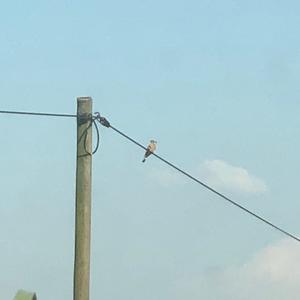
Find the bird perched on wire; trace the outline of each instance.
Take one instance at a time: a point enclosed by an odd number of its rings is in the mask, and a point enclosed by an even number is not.
[[[145,159],[150,156],[156,149],[157,141],[153,140],[150,140],[150,142],[145,153],[144,158],[142,161],[143,163],[147,160]]]

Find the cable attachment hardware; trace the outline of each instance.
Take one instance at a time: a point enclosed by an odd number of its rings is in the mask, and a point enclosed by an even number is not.
[[[91,114],[86,113],[78,116],[78,123],[81,125],[86,123],[89,122],[89,123],[80,137],[79,136],[78,143],[83,139],[85,154],[79,156],[81,156],[92,155],[96,153],[99,147],[100,141],[100,136],[98,126],[96,121],[97,121],[99,116],[98,115],[97,113],[93,115]],[[97,137],[96,138],[96,145],[93,151],[91,152],[88,151],[87,146],[87,142],[88,132],[91,127],[93,127],[95,128]]]
[[[100,143],[100,135],[98,126],[96,121],[97,121],[102,125],[106,127],[111,127],[109,122],[105,119],[107,118],[101,117],[101,116],[99,112],[95,112],[92,116],[92,114],[82,114],[78,116],[78,123],[81,125],[86,123],[89,122],[88,126],[87,127],[84,131],[82,135],[79,139],[78,141],[79,143],[82,138],[84,139],[83,143],[84,143],[85,154],[81,156],[89,155],[92,155],[96,153],[99,147]],[[87,142],[88,130],[93,126],[96,132],[97,137],[96,138],[96,145],[93,151],[89,152],[87,148]]]
[[[110,127],[110,123],[109,122],[106,118],[101,116],[99,112],[95,112],[94,114],[94,118],[102,125],[108,128]]]

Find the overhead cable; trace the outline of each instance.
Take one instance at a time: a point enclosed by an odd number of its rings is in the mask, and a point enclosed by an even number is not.
[[[62,117],[67,117],[76,118],[77,116],[78,115],[70,114],[62,114],[50,113],[38,112],[34,112],[16,111],[8,111],[4,110],[6,111],[0,111],[1,114],[8,114],[25,115],[32,115],[39,116]]]
[[[300,238],[292,234],[271,222],[265,218],[253,212],[242,205],[231,199],[208,185],[177,166],[166,159],[154,153],[152,155],[179,172],[202,186],[215,194],[241,210],[255,218],[260,221],[268,225],[274,229],[295,240],[300,242]],[[147,148],[137,141],[118,129],[111,125],[106,119],[102,117],[102,121],[101,124],[106,123],[104,126],[110,128],[128,140],[147,151]]]
[[[248,214],[260,221],[268,225],[274,229],[295,240],[300,242],[300,238],[292,234],[271,222],[265,218],[253,212],[242,205],[231,199],[190,174],[177,166],[166,159],[152,152],[152,155],[190,179],[207,189],[228,202]],[[86,148],[86,153],[90,155],[94,154],[98,150],[99,144],[99,131],[96,122],[97,121],[102,125],[113,130],[141,148],[147,151],[147,148],[137,141],[115,127],[111,125],[109,121],[98,113],[95,113],[90,119],[90,123],[87,129],[89,129],[93,124],[95,128],[97,135],[97,143],[95,148],[92,153],[89,153]],[[42,116],[55,117],[64,117],[77,118],[77,115],[71,114],[59,114],[51,113],[35,112],[13,111],[0,111],[0,113],[5,114],[30,115]],[[87,137],[87,130],[86,130],[83,135],[80,139],[84,137],[85,141]]]

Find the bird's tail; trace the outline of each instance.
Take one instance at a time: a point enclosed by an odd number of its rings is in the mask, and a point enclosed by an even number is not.
[[[143,164],[146,160],[146,158],[145,158],[142,160]]]

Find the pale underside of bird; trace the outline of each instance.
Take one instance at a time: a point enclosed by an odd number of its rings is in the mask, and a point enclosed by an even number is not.
[[[144,155],[144,157],[142,161],[143,162],[145,162],[147,157],[148,157],[152,154],[153,154],[157,147],[157,141],[153,140],[150,140],[150,142]]]

